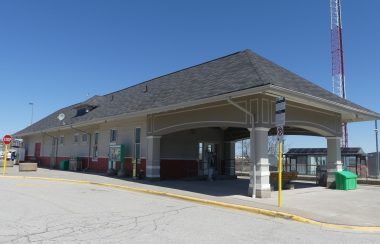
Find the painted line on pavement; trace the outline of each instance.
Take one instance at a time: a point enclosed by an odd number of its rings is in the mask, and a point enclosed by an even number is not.
[[[276,211],[241,205],[210,200],[178,194],[161,191],[147,189],[145,188],[132,187],[108,183],[102,183],[84,180],[76,180],[60,178],[41,177],[27,176],[0,176],[0,178],[23,179],[31,179],[51,181],[92,185],[111,188],[124,190],[168,197],[202,204],[207,205],[239,210],[251,213],[264,215],[266,216],[285,219],[318,226],[322,228],[336,229],[349,230],[364,231],[369,232],[380,232],[380,226],[362,226],[346,225],[327,223],[322,222],[310,219],[297,215],[284,212]]]

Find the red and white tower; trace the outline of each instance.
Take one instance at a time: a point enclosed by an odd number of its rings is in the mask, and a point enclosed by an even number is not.
[[[342,31],[341,5],[341,0],[330,0],[331,27],[331,42],[332,64],[332,75],[333,89],[333,93],[345,99],[346,99],[345,77],[344,72],[344,59]],[[347,123],[342,123],[342,147],[348,147],[348,138]]]

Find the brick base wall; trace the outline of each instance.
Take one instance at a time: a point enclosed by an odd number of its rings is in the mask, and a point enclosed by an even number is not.
[[[161,179],[177,179],[189,177],[194,177],[198,175],[198,162],[195,160],[171,160],[163,159],[162,161],[161,159],[160,173]]]
[[[195,160],[171,160],[163,159],[161,161],[161,165],[160,169],[161,179],[177,179],[189,177],[194,177],[198,175],[198,162]],[[102,173],[106,173],[108,168],[108,158],[98,158],[96,161],[91,159],[89,163],[88,157],[80,157],[79,159],[82,163],[82,169],[87,169],[90,171]],[[25,161],[34,161],[38,162],[38,167],[59,169],[59,165],[62,160],[69,160],[69,157],[58,157],[53,159],[54,164],[52,168],[50,164],[51,158],[43,156],[36,158],[27,156]],[[126,174],[128,176],[132,176],[133,171],[132,162],[132,158],[125,158]],[[142,171],[145,177],[146,171],[146,159],[141,159],[139,164],[137,166],[137,173]],[[116,170],[120,170],[120,162],[116,162]]]

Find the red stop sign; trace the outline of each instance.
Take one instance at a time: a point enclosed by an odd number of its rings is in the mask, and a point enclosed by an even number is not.
[[[3,143],[7,145],[11,143],[12,141],[12,136],[8,135],[5,135],[3,138]]]

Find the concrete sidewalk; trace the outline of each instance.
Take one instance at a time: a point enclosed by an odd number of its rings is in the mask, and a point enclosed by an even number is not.
[[[277,192],[272,192],[272,198],[266,199],[253,199],[247,196],[248,182],[247,178],[241,177],[236,180],[200,181],[187,181],[183,180],[169,181],[158,181],[134,180],[127,178],[122,179],[109,177],[104,175],[78,172],[72,172],[39,168],[37,172],[18,172],[18,166],[7,169],[7,176],[26,176],[60,178],[114,184],[125,186],[165,192],[221,202],[289,213],[317,221],[325,223],[360,226],[380,226],[380,187],[374,186],[360,185],[356,191],[341,191],[328,189],[317,186],[309,182],[297,182],[295,190],[283,190],[283,208],[279,209],[277,206]]]

